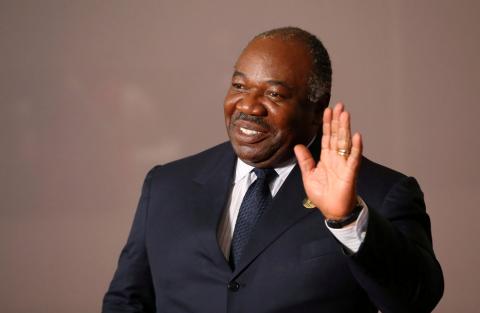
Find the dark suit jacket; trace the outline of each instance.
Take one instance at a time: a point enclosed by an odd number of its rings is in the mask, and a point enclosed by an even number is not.
[[[217,229],[231,189],[236,157],[228,142],[191,157],[153,168],[147,176],[129,238],[120,256],[118,267],[103,303],[103,312],[218,313],[224,312],[239,313],[323,312],[330,313],[376,312],[378,307],[383,313],[398,312],[430,312],[443,294],[442,272],[432,250],[429,218],[426,213],[422,192],[414,179],[364,159],[359,173],[357,191],[369,207],[369,218],[366,238],[357,253],[348,256],[325,226],[322,214],[316,209],[305,209],[302,204],[305,195],[298,166],[294,168],[275,197],[271,208],[266,211],[258,223],[236,270],[232,272],[218,245]]]

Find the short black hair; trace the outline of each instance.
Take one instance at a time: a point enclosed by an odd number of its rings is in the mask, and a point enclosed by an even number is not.
[[[321,101],[322,107],[326,108],[329,102],[331,93],[332,75],[331,61],[328,53],[321,41],[314,35],[300,28],[288,26],[290,27],[285,27],[277,28],[263,32],[255,36],[252,40],[253,41],[257,39],[278,38],[287,41],[296,40],[306,45],[307,48],[312,57],[312,71],[308,80],[309,89],[308,100],[313,103]]]

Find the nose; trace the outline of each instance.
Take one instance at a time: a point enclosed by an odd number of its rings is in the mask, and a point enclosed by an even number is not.
[[[238,102],[236,106],[238,111],[240,111],[248,115],[259,116],[263,116],[267,115],[267,111],[262,101],[262,96],[254,92],[245,94]]]

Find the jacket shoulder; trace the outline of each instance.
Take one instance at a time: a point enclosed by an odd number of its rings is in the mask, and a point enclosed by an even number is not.
[[[234,159],[235,155],[232,147],[229,141],[227,141],[195,154],[161,165],[157,165],[150,170],[149,176],[154,179],[160,175],[163,177],[172,175],[178,177],[189,177],[201,175],[205,173],[206,174],[218,164],[222,162],[226,159]]]
[[[381,203],[390,190],[398,183],[408,178],[406,175],[383,165],[376,163],[364,157],[363,156],[358,176],[357,189],[358,194],[367,202]]]
[[[377,180],[382,182],[382,184],[386,184],[394,182],[398,180],[406,177],[406,175],[395,170],[375,162],[363,156],[361,163],[359,174],[359,179],[373,180],[373,182],[377,181]]]

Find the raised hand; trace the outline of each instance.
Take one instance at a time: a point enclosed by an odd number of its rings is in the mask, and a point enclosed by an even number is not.
[[[309,150],[303,145],[297,145],[294,149],[302,174],[304,188],[309,199],[322,213],[328,219],[332,219],[337,220],[347,216],[352,210],[356,203],[356,192],[355,188],[358,169],[360,164],[362,149],[362,140],[359,133],[355,133],[352,138],[350,128],[350,116],[348,112],[344,110],[344,104],[338,103],[333,110],[328,108],[324,111],[323,120],[323,128],[321,146],[320,161],[316,164]]]

